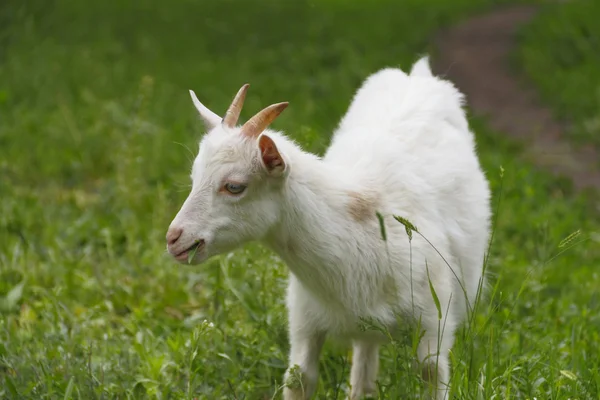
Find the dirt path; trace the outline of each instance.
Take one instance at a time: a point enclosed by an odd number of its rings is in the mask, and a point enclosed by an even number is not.
[[[581,148],[572,146],[566,139],[564,133],[565,127],[554,119],[550,110],[541,105],[534,90],[530,87],[525,87],[511,72],[508,58],[515,45],[518,28],[533,18],[536,13],[536,8],[531,6],[518,6],[496,10],[490,13],[474,17],[446,31],[440,33],[436,40],[438,53],[432,58],[435,73],[446,77],[455,83],[467,97],[471,112],[478,116],[484,116],[492,128],[526,143],[527,150],[525,156],[532,159],[538,166],[549,169],[557,175],[565,176],[571,179],[577,189],[592,188],[600,189],[600,169],[598,163],[600,155],[592,146]]]

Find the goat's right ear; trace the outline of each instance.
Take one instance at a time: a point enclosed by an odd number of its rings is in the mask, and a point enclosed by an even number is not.
[[[194,105],[204,122],[206,126],[209,130],[212,129],[222,122],[222,118],[210,110],[199,101],[195,94],[193,90],[189,90]]]
[[[258,141],[259,148],[261,155],[261,160],[263,165],[268,173],[273,176],[281,176],[284,172],[286,168],[285,162],[274,142],[270,137],[264,134],[260,134]]]

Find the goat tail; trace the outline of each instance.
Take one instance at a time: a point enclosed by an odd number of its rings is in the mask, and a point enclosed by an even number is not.
[[[425,55],[418,60],[413,66],[410,72],[410,76],[433,77],[433,74],[431,70],[429,60],[429,56]]]

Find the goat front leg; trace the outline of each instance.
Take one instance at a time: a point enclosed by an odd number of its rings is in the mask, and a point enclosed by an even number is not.
[[[366,397],[376,397],[376,382],[379,365],[379,344],[365,340],[355,340],[353,343],[353,357],[351,371],[351,389],[350,400],[357,400]]]
[[[284,382],[286,386],[283,393],[284,400],[307,400],[311,398],[315,391],[318,380],[318,369],[319,357],[325,338],[325,334],[321,332],[312,332],[311,334],[305,335],[293,335],[291,342],[291,348],[289,360],[289,367],[285,375]]]
[[[316,322],[311,317],[314,313],[315,305],[309,294],[305,292],[300,283],[291,274],[287,300],[289,319],[289,329],[290,345],[289,366],[284,378],[284,385],[283,396],[284,400],[308,400],[315,392],[318,380],[318,374],[319,356],[325,340],[326,334],[324,330],[317,326]]]

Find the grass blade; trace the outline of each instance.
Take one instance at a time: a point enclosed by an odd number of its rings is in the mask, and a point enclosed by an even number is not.
[[[384,241],[387,241],[387,236],[385,227],[384,222],[383,216],[381,213],[377,212],[376,211],[376,215],[378,219],[380,228],[381,236]]]
[[[578,229],[578,230],[572,233],[566,237],[559,243],[558,248],[562,248],[566,246],[576,239],[578,237],[581,235],[581,230]]]
[[[394,219],[404,225],[407,234],[409,238],[409,240],[412,240],[412,232],[418,232],[418,229],[409,221],[405,218],[398,216],[394,216]]]
[[[431,280],[427,263],[426,264],[426,269],[429,286],[435,305],[438,312],[438,319],[441,320],[442,318],[441,305],[438,297]]]
[[[5,379],[6,387],[14,399],[15,398],[20,398],[19,393],[11,377],[7,374],[6,376],[5,374]]]
[[[577,381],[577,376],[572,372],[568,370],[560,370],[560,374],[573,381]]]
[[[191,262],[194,258],[197,252],[199,247],[199,243],[196,243],[196,244],[192,250],[188,253],[187,261],[188,265],[192,263]]]
[[[73,390],[74,386],[74,377],[71,377],[67,386],[64,397],[64,400],[68,400],[71,398],[71,394]]]
[[[23,289],[25,284],[24,280],[10,290],[3,300],[1,298],[1,305],[7,310],[12,310],[17,306],[23,295]]]

